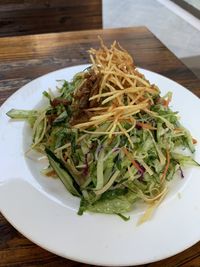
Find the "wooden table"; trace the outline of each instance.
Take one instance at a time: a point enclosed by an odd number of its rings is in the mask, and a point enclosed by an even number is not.
[[[200,97],[200,82],[191,71],[176,58],[147,28],[141,27],[136,28],[114,29],[93,31],[71,32],[37,35],[0,38],[0,105],[13,93],[23,85],[37,77],[54,70],[73,65],[88,63],[88,55],[86,51],[91,47],[98,47],[97,35],[101,35],[108,45],[115,39],[134,56],[135,61],[138,66],[160,73],[172,79],[186,87]],[[61,266],[88,266],[59,257],[48,252],[34,244],[19,233],[10,225],[2,215],[0,215],[0,266]],[[189,267],[200,266],[200,243],[175,256],[159,262],[145,265],[149,267],[172,267],[185,266]]]

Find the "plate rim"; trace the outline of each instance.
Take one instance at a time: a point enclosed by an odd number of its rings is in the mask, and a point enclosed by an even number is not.
[[[40,79],[44,79],[50,75],[55,74],[67,69],[76,69],[77,67],[81,67],[88,66],[88,64],[85,64],[81,65],[77,65],[69,67],[67,67],[51,72],[50,72],[35,79],[26,84],[19,89],[13,94],[4,102],[0,108],[1,111],[7,104],[10,98],[12,98],[23,92],[24,89],[32,83],[36,82]],[[27,238],[39,246],[55,254],[63,257],[67,257],[67,259],[69,259],[89,264],[102,265],[102,262],[94,261],[93,263],[91,260],[85,261],[84,260],[79,258],[80,257],[71,257],[68,255],[64,255],[60,254],[54,250],[52,250],[46,247],[42,246],[40,242],[36,242],[38,241],[33,239],[29,236],[25,235]],[[137,263],[136,264],[144,264],[157,261],[160,260],[170,257],[190,247],[196,243],[200,240],[200,234],[199,232],[199,237],[197,241],[196,242],[192,241],[190,242],[192,243],[188,243],[188,246],[184,246],[184,249],[182,248],[169,255],[162,257],[158,257],[153,260],[149,261],[145,261]],[[155,74],[161,76],[161,78],[164,78],[175,83],[179,86],[180,86],[194,97],[199,100],[199,98],[193,93],[183,86],[172,80],[162,75],[145,69],[139,68],[139,70],[148,72],[151,74]],[[7,215],[5,211],[1,208],[1,211],[3,215],[17,230],[23,234],[24,234],[22,230],[13,221],[11,222]],[[115,265],[108,263],[104,262],[103,265],[116,266],[127,266],[127,262],[123,264],[124,263],[114,264]],[[133,261],[129,261],[128,265],[135,264]],[[0,182],[0,189],[2,185]],[[124,224],[126,224],[125,221]]]

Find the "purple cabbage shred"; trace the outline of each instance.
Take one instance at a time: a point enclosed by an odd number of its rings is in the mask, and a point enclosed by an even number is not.
[[[184,178],[184,174],[182,169],[180,165],[179,167],[179,171],[180,171],[181,178]]]
[[[136,162],[139,166],[141,170],[138,170],[138,174],[140,174],[140,177],[137,179],[141,182],[145,181],[144,180],[144,177],[145,169],[136,159]]]

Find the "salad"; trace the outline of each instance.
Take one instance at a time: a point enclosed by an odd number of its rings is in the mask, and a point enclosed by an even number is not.
[[[165,96],[161,96],[159,88],[154,84],[150,83],[137,69],[131,56],[115,41],[110,48],[106,47],[102,41],[99,49],[89,49],[89,55],[91,62],[90,67],[75,75],[71,81],[64,81],[56,97],[46,90],[43,94],[49,101],[49,105],[37,110],[20,110],[12,109],[7,114],[10,118],[26,120],[32,128],[32,143],[31,148],[43,154],[48,158],[49,166],[41,172],[48,176],[56,176],[61,180],[68,191],[73,195],[80,198],[80,206],[77,214],[81,215],[86,211],[118,215],[125,219],[129,219],[122,214],[133,210],[135,203],[141,201],[147,203],[150,207],[144,215],[143,220],[147,218],[155,207],[161,202],[168,190],[168,184],[178,172],[180,177],[184,177],[182,167],[189,165],[200,166],[193,158],[195,140],[187,129],[182,126],[179,121],[178,113],[170,109],[169,105],[173,94],[169,91]],[[189,153],[182,153],[183,148]]]

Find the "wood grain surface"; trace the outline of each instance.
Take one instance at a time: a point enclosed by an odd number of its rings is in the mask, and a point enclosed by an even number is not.
[[[23,85],[37,77],[54,70],[69,66],[88,63],[88,57],[87,50],[91,47],[98,47],[97,35],[101,35],[108,45],[115,39],[134,56],[135,61],[138,66],[160,73],[176,81],[189,89],[195,94],[200,97],[200,82],[191,71],[176,58],[150,31],[143,27],[136,28],[97,30],[77,32],[71,32],[26,36],[0,38],[0,105],[13,93]],[[11,226],[1,214],[0,216],[0,266],[53,266],[78,266],[83,267],[87,265],[71,261],[57,256],[39,247],[28,240]],[[200,242],[180,254],[158,262],[148,264],[142,266],[149,267],[200,267]]]
[[[81,30],[86,29],[98,29],[102,28],[102,0],[72,0],[25,0],[5,0],[0,2],[0,36],[11,36],[54,32],[67,31]]]

